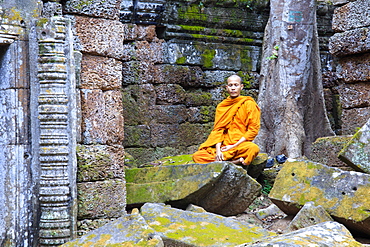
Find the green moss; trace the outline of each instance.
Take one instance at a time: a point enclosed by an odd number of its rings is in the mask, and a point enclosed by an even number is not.
[[[93,0],[80,0],[82,1],[78,1],[73,7],[78,10],[80,10],[87,6],[91,5],[92,3],[93,5]]]
[[[207,16],[203,11],[203,6],[200,6],[196,4],[191,4],[193,5],[183,6],[179,9],[178,15],[179,19],[198,21],[205,21],[207,20]]]
[[[176,64],[184,64],[186,61],[186,57],[182,56],[184,57],[181,57],[176,60]]]
[[[48,23],[49,20],[46,18],[40,18],[39,20],[38,18],[37,24],[36,22],[37,27],[42,27],[47,23]]]
[[[216,51],[215,50],[211,50],[207,49],[202,53],[201,57],[202,55],[202,61],[203,67],[208,68],[212,68],[213,66],[213,59],[216,53]]]

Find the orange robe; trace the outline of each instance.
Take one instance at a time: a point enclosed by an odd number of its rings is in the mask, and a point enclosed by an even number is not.
[[[231,145],[237,143],[241,137],[245,137],[246,141],[231,149],[223,153],[225,160],[234,160],[243,157],[246,164],[249,165],[258,154],[259,148],[256,144],[252,142],[258,133],[260,126],[260,110],[253,98],[246,96],[240,96],[233,99],[229,97],[221,102],[217,107],[214,126],[207,140],[199,147],[198,151],[193,154],[193,161],[202,164],[215,161],[216,151],[215,145],[220,142],[222,142],[222,146]]]

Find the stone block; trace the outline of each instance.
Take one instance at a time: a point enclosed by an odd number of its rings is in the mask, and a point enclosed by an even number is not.
[[[202,105],[208,106],[214,104],[214,101],[211,93],[209,92],[205,92],[201,90],[193,90],[191,91],[187,91],[186,93],[186,97],[185,104],[188,106],[204,106]]]
[[[107,90],[120,89],[122,82],[122,62],[112,58],[97,56],[93,56],[86,54],[82,57],[81,67],[80,84],[80,88],[87,89],[98,89]]]
[[[370,117],[367,122],[352,138],[343,149],[339,152],[339,158],[348,164],[355,169],[370,174]]]
[[[346,136],[333,136],[318,138],[311,146],[311,152],[307,157],[311,160],[315,162],[321,163],[331,167],[339,167],[343,169],[351,169],[348,165],[339,159],[338,160],[338,155],[345,145],[351,138],[351,134]]]
[[[275,233],[268,231],[261,227],[247,224],[237,220],[210,213],[200,213],[182,210],[159,204],[147,203],[141,209],[141,214],[145,219],[149,226],[153,228],[163,239],[165,246],[235,246],[244,243],[250,243],[258,240],[264,237],[275,237]]]
[[[303,228],[329,221],[334,221],[331,216],[327,213],[323,207],[319,205],[315,206],[313,202],[308,202],[304,204],[304,205],[294,218],[292,220],[289,225],[287,229],[287,231],[294,231]]]
[[[82,136],[84,144],[90,144],[94,143],[103,144],[121,144],[124,138],[124,121],[122,111],[122,96],[120,90],[112,90],[108,91],[81,89],[81,96],[82,120]]]
[[[337,73],[337,78],[347,83],[362,82],[366,82],[370,81],[370,53],[365,53],[360,55],[344,57],[338,60]]]
[[[140,61],[146,61],[154,64],[163,63],[164,56],[163,45],[164,40],[158,40],[151,42],[145,40],[143,41],[136,41],[135,44],[135,58]]]
[[[343,56],[361,53],[365,53],[370,51],[370,32],[369,28],[359,28],[341,33],[337,33],[330,37],[329,49],[331,54],[335,56]]]
[[[75,16],[75,24],[76,34],[82,46],[82,52],[91,54],[95,55],[106,56],[118,59],[124,59],[126,55],[123,48],[124,42],[126,38],[125,25],[118,21],[112,20]]]
[[[175,83],[180,85],[189,87],[190,86],[195,86],[202,85],[203,76],[203,72],[199,66],[189,66],[171,65],[165,64],[167,65],[163,65],[155,65],[153,72],[154,72],[154,76],[153,83],[164,84],[171,84]]]
[[[195,192],[209,183],[213,183],[219,179],[221,173],[225,171],[227,164],[220,162],[207,164],[202,165],[196,164],[159,166],[144,168],[130,168],[126,170],[127,204],[143,204],[147,202],[165,202],[178,200],[184,198],[190,194]]]
[[[183,87],[177,84],[163,84],[155,86],[155,88],[157,96],[157,104],[184,104],[186,99],[186,92]]]
[[[124,179],[124,151],[123,146],[119,145],[112,146],[100,145],[77,145],[77,182],[89,182],[117,178]]]
[[[338,90],[340,98],[340,102],[341,102],[343,108],[352,108],[369,107],[370,105],[370,83],[357,83],[355,84],[343,84],[337,87],[336,89]]]
[[[317,246],[335,247],[340,246],[355,247],[359,247],[364,246],[353,238],[351,234],[342,224],[335,222],[331,221],[322,223],[295,231],[277,236],[272,238],[261,239],[257,242],[252,244],[242,244],[235,247],[259,247],[282,246],[292,246],[296,247]]]
[[[343,171],[337,168],[333,168],[322,164],[303,160],[304,161],[286,162],[276,178],[273,188],[270,192],[269,197],[282,211],[289,215],[295,215],[306,202],[312,201],[316,206],[321,205],[329,214],[335,220],[345,225],[347,228],[364,236],[370,236],[370,217],[369,212],[370,204],[370,200],[368,196],[370,192],[370,175],[363,173],[351,171]]]
[[[147,124],[152,121],[151,116],[149,113],[149,107],[156,105],[156,93],[153,85],[149,84],[145,84],[141,85],[133,85],[123,88],[122,98],[123,104],[122,102],[123,108],[123,113],[125,120],[125,125],[138,125]]]
[[[141,204],[147,202],[166,202],[174,206],[185,209],[190,204],[194,204],[202,207],[207,211],[229,216],[244,212],[249,205],[261,194],[261,186],[252,178],[247,173],[243,168],[235,166],[230,162],[215,162],[206,164],[194,164],[174,165],[164,166],[157,164],[157,166],[145,168],[135,168],[126,170],[127,193],[127,204]]]
[[[252,178],[257,179],[261,174],[265,167],[268,157],[269,156],[265,153],[259,153],[256,158],[252,161],[250,165],[246,167],[248,173]]]
[[[180,132],[179,131],[180,126],[176,124],[152,124],[151,126],[150,124],[151,132],[151,140],[150,142],[153,147],[162,147],[179,145],[182,141],[179,137]]]
[[[129,147],[133,146],[138,147],[150,147],[150,126],[146,125],[127,126],[127,124],[124,128],[125,135],[124,142],[123,142],[125,147]]]
[[[253,65],[251,55],[252,57],[254,51],[251,47],[233,44],[212,43],[188,41],[186,40],[181,41],[177,40],[166,43],[168,51],[164,59],[164,63],[183,65],[190,65],[201,66],[206,69],[225,70],[251,70]]]
[[[342,134],[347,135],[352,135],[356,133],[356,131],[364,125],[370,117],[370,107],[364,107],[366,108],[361,108],[343,109],[342,112],[342,118],[341,116],[342,124]]]
[[[358,1],[351,2],[341,7],[336,8],[334,11],[332,26],[333,30],[337,32],[341,32],[357,28],[365,27],[370,26],[370,19],[368,18],[370,15],[370,0],[356,0]]]
[[[144,84],[154,83],[155,77],[156,76],[154,71],[155,69],[153,64],[149,62],[143,61],[129,61],[123,63],[123,68],[122,72],[123,78],[122,84],[125,85]]]
[[[150,109],[148,114],[150,114],[152,120],[158,123],[165,124],[179,124],[183,123],[187,121],[189,117],[189,113],[184,105],[155,105],[148,108]]]
[[[119,20],[119,14],[120,0],[108,0],[104,1],[96,0],[85,1],[75,0],[67,0],[63,6],[66,13],[70,13],[75,14],[101,18]]]
[[[206,140],[207,137],[209,132],[208,131],[206,126],[199,124],[184,123],[179,126],[179,130],[178,135],[180,143],[185,146],[198,145],[200,140]]]
[[[163,247],[163,241],[155,232],[151,227],[149,227],[144,218],[137,212],[131,214],[127,214],[114,221],[110,222],[103,226],[97,229],[90,232],[84,236],[80,238],[73,240],[62,245],[64,247],[87,246],[136,246],[159,247]]]
[[[77,183],[78,199],[78,213],[77,217],[80,219],[89,219],[104,218],[119,217],[125,214],[126,200],[126,192],[125,181],[122,179],[114,179],[102,181]]]

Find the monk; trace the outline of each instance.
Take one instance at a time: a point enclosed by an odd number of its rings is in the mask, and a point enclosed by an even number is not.
[[[197,163],[203,164],[216,161],[231,161],[235,164],[246,166],[250,164],[259,152],[259,148],[256,144],[252,142],[258,133],[260,126],[260,109],[252,97],[240,95],[244,85],[241,82],[241,78],[237,75],[232,75],[227,80],[226,90],[230,95],[217,106],[216,111],[214,126],[208,138],[193,155],[193,161]]]

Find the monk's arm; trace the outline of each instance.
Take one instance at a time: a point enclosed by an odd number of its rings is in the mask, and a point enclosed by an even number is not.
[[[218,161],[222,161],[224,160],[224,156],[222,152],[221,151],[221,146],[222,142],[220,142],[216,144],[216,155],[215,160]]]
[[[244,134],[244,138],[248,141],[253,141],[254,139],[257,135],[260,128],[260,111],[257,105],[256,104],[252,104],[249,109],[248,124],[246,133]]]
[[[224,152],[236,147],[243,142],[247,140],[246,139],[245,137],[241,137],[238,142],[237,142],[234,144],[225,146],[221,148],[221,152],[222,151]]]

